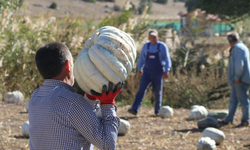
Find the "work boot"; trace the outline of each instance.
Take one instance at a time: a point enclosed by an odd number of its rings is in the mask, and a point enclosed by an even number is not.
[[[249,125],[249,123],[244,121],[242,121],[241,124],[240,124],[235,127],[239,128],[244,127],[248,127]]]
[[[222,126],[227,125],[231,122],[227,122],[224,120],[220,120],[222,121],[218,121],[218,124]]]
[[[128,109],[128,112],[134,115],[137,115],[137,111],[133,109]]]

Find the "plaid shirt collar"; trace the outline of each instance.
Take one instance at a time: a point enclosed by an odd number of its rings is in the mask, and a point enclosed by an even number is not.
[[[73,87],[68,84],[63,82],[64,81],[52,79],[45,79],[43,85],[44,86],[58,86],[63,87],[73,92],[77,92],[76,91]]]

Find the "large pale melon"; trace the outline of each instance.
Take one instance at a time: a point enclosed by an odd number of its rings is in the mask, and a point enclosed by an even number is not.
[[[75,62],[74,69],[74,75],[78,84],[81,89],[87,93],[91,94],[90,91],[91,89],[97,92],[102,93],[102,85],[108,85],[109,81],[116,85],[117,83],[125,81],[133,69],[136,57],[136,50],[134,40],[126,33],[114,27],[110,26],[106,26],[99,29],[92,34],[91,38],[89,38],[85,44],[83,49],[79,52],[78,57]]]
[[[197,146],[197,150],[215,150],[216,148],[216,144],[214,140],[208,137],[203,137],[198,141]]]
[[[29,126],[29,121],[26,121],[22,126],[21,132],[22,132],[23,137],[29,138],[29,130],[30,124]]]
[[[165,118],[172,117],[174,112],[173,113],[173,109],[169,106],[163,106],[159,111],[158,115],[162,117],[160,118]]]
[[[130,130],[130,123],[127,121],[123,119],[120,119],[120,125],[118,129],[118,135],[123,135],[127,134]]]
[[[203,106],[195,105],[193,106],[192,106],[190,111],[189,114],[189,120],[197,120],[202,119],[207,117],[207,111],[205,107]]]
[[[224,141],[225,137],[224,133],[220,130],[215,128],[209,127],[205,129],[202,134],[202,137],[209,137],[215,141],[217,143],[215,144],[220,144]]]
[[[12,91],[14,92],[9,92],[5,94],[4,99],[5,102],[10,103],[20,103],[24,101],[24,98],[23,94],[19,91]]]

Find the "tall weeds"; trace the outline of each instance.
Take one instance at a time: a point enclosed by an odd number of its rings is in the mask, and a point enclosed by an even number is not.
[[[13,17],[11,12],[5,9],[0,17],[0,76],[1,83],[0,86],[0,97],[4,95],[7,91],[19,90],[24,93],[25,97],[28,99],[33,91],[42,84],[43,80],[39,74],[35,64],[34,56],[38,48],[49,42],[57,41],[64,42],[70,49],[74,58],[75,58],[95,29],[92,25],[92,21],[79,18],[74,19],[67,17],[59,19],[50,16],[42,15],[38,18],[31,19],[27,16],[19,18]],[[192,47],[187,54],[187,49],[177,49],[175,53],[171,56],[173,63],[173,67],[170,73],[170,78],[164,83],[163,96],[163,105],[169,105],[173,107],[189,107],[195,104],[201,104],[210,107],[217,107],[215,102],[228,98],[229,88],[226,84],[226,70],[221,74],[219,70],[225,70],[225,65],[220,66],[216,63],[212,64],[204,63],[208,57],[212,59],[212,55],[207,54],[202,57],[198,57],[203,48],[210,52],[208,47]],[[131,21],[129,12],[123,12],[123,18],[119,15],[116,17],[111,17],[113,20],[113,24],[106,24],[108,19],[103,21],[100,25],[113,25],[117,27],[124,23],[128,23],[124,31],[129,32],[137,44],[138,55],[145,39],[146,33],[149,27],[144,19],[136,20],[131,23],[128,22]],[[138,89],[141,78],[137,74],[136,65],[130,76],[127,80],[121,93],[117,98],[117,103],[124,105],[131,105]],[[144,104],[149,105],[154,102],[154,96],[151,86],[145,96]],[[199,69],[203,64],[205,68]],[[219,61],[223,62],[224,58]],[[218,47],[219,50],[223,47]]]
[[[5,9],[0,17],[0,24],[1,22],[0,31],[0,73],[1,71],[0,78],[1,82],[0,87],[2,97],[7,91],[19,90],[24,93],[27,99],[33,91],[42,83],[42,79],[37,70],[35,63],[35,54],[38,48],[49,42],[56,41],[60,41],[65,43],[70,49],[74,57],[76,56],[89,36],[93,31],[90,29],[86,30],[86,25],[87,21],[80,19],[71,19],[68,17],[63,18],[65,19],[58,20],[54,17],[44,16],[40,16],[39,18],[35,18],[31,19],[26,16],[21,18],[17,18],[13,17],[11,12]]]

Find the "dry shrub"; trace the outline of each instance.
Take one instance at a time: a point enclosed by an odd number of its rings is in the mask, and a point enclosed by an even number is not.
[[[203,105],[209,107],[214,107],[213,103],[217,100],[221,100],[227,98],[228,96],[229,88],[227,85],[227,79],[225,75],[223,76],[218,75],[216,69],[207,68],[205,69],[197,76],[196,68],[193,68],[188,74],[184,74],[178,72],[174,78],[173,76],[168,80],[169,81],[164,83],[163,100],[163,104],[165,105],[169,105],[173,107],[183,107],[188,108],[192,106],[193,105]]]
[[[1,95],[3,95],[8,91],[20,90],[24,95],[26,97],[30,97],[31,93],[38,87],[42,84],[43,80],[38,71],[35,64],[35,56],[36,52],[40,47],[49,42],[58,41],[65,43],[69,48],[72,53],[73,57],[76,58],[77,54],[83,47],[85,41],[89,38],[93,31],[92,28],[87,28],[91,25],[91,21],[77,18],[73,19],[66,17],[62,19],[58,19],[47,15],[42,15],[38,18],[33,18],[32,20],[27,16],[19,18],[13,17],[11,11],[4,10],[0,19],[0,49],[1,47],[0,56],[0,80],[2,84],[0,86]],[[86,28],[86,24],[88,25]]]
[[[171,56],[173,64],[170,74],[169,79],[164,82],[163,91],[163,97],[162,101],[163,105],[168,105],[176,108],[181,107],[188,108],[193,105],[203,105],[210,108],[223,108],[227,107],[228,103],[228,99],[230,92],[230,88],[227,84],[227,69],[224,64],[221,65],[224,59],[228,59],[224,57],[220,60],[214,60],[209,64],[205,61],[197,57],[199,54],[199,50],[195,49],[194,48],[194,52],[189,55],[188,59],[189,63],[184,67],[178,62],[175,59],[179,57],[186,57],[181,53],[174,53],[175,56]],[[135,68],[132,75],[128,78],[123,89],[123,90],[117,99],[117,103],[125,105],[133,103],[135,96],[138,90],[141,78],[137,74],[137,68]],[[153,106],[150,104],[154,102],[154,94],[152,91],[152,86],[147,91],[147,92],[144,98],[143,104]],[[212,48],[218,50],[215,53],[221,52],[217,49],[224,48],[220,45],[217,47],[206,47],[206,51],[210,52]],[[211,58],[214,56],[214,52],[210,54],[206,52],[205,58]],[[205,63],[204,68],[200,67]],[[136,56],[139,57],[139,54]]]
[[[202,105],[211,108],[223,108],[227,107],[228,102],[227,102],[230,92],[229,86],[227,84],[227,77],[225,76],[226,70],[224,76],[220,76],[216,73],[216,69],[206,68],[197,76],[196,70],[194,67],[188,74],[186,71],[186,74],[178,72],[175,76],[171,74],[168,80],[164,82],[163,90],[162,105],[168,105],[175,108],[183,107],[185,108],[189,108],[193,105]],[[118,104],[129,105],[133,103],[135,96],[138,90],[141,78],[138,74],[132,74],[127,80],[121,93],[117,98]],[[145,95],[143,103],[145,105],[150,105],[150,103],[154,102],[154,94],[151,86]]]

